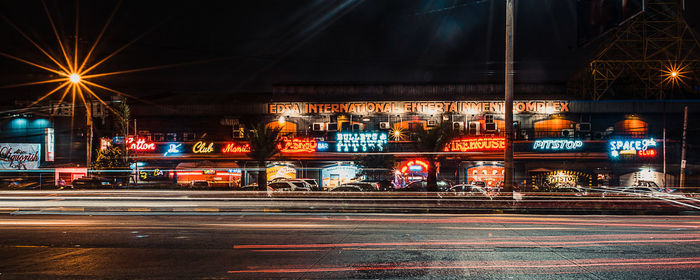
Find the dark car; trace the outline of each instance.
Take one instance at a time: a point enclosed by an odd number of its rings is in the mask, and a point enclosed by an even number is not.
[[[577,196],[583,196],[587,195],[587,193],[584,189],[576,187],[557,187],[552,190],[552,192],[561,193],[566,193],[573,194]]]
[[[104,178],[94,177],[81,177],[83,178],[76,179],[72,181],[72,186],[75,188],[112,188],[113,186],[112,182],[109,180]]]
[[[382,191],[389,191],[394,190],[394,186],[390,180],[380,180],[378,181],[362,181],[362,183],[370,183],[376,186],[377,190]]]
[[[428,190],[427,185],[427,181],[423,180],[419,181],[416,181],[411,183],[405,187],[400,189],[398,189],[398,191],[421,192],[427,192]],[[438,191],[440,192],[444,192],[449,191],[449,190],[451,186],[449,182],[444,180],[438,180],[437,183]]]
[[[39,187],[39,182],[37,181],[31,181],[24,178],[10,178],[8,179],[2,179],[0,182],[0,187],[4,188],[17,190],[22,189],[34,189]]]
[[[377,188],[371,184],[367,183],[347,183],[332,189],[331,191],[336,192],[370,192],[377,191]]]

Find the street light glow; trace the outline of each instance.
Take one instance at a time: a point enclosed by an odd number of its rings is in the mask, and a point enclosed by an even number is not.
[[[679,63],[671,63],[661,70],[665,77],[662,82],[673,87],[680,86],[681,84],[685,84],[683,80],[686,76],[685,77],[686,72],[685,69],[687,65],[683,65]]]
[[[79,74],[75,73],[71,74],[69,76],[70,83],[71,82],[75,84],[80,83],[81,80],[81,76]]]

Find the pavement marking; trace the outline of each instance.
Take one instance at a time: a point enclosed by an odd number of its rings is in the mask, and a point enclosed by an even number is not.
[[[218,208],[195,208],[194,211],[197,212],[218,212],[221,210]]]
[[[22,248],[47,248],[50,246],[34,245],[11,245],[7,247]]]
[[[149,212],[152,210],[149,208],[128,208],[127,211],[132,212]]]

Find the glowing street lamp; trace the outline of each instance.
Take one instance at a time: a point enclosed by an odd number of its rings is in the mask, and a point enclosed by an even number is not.
[[[74,84],[77,84],[81,82],[81,76],[79,74],[75,73],[71,74],[70,73],[69,78],[70,82]]]
[[[686,76],[685,77],[686,72],[685,70],[686,66],[679,64],[669,64],[666,68],[661,70],[661,71],[665,77],[663,80],[663,83],[667,83],[673,87],[678,86],[682,83],[685,84],[683,80]]]

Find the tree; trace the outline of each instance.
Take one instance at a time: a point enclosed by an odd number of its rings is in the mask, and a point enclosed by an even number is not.
[[[245,138],[250,146],[251,150],[248,154],[249,157],[258,162],[259,169],[257,176],[258,189],[265,190],[267,183],[267,171],[266,173],[267,160],[278,153],[277,144],[279,140],[281,128],[277,127],[271,127],[267,126],[263,123],[256,124],[252,130],[246,131]]]
[[[92,169],[103,170],[110,170],[123,169],[127,168],[127,164],[124,158],[122,149],[118,146],[108,146],[107,148],[98,151],[97,158],[92,164]]]
[[[116,136],[120,136],[124,137],[123,143],[121,146],[123,152],[122,157],[126,163],[128,156],[128,150],[126,146],[126,138],[128,134],[128,128],[131,117],[130,107],[128,105],[126,99],[121,99],[117,104],[114,109],[115,113],[114,122],[114,132]]]
[[[111,170],[116,172],[97,172],[101,176],[108,177],[112,178],[126,182],[128,179],[130,171],[128,171],[128,165],[123,151],[121,147],[112,145],[104,149],[97,152],[97,158],[92,163],[92,169],[99,170]],[[122,170],[118,172],[118,170]]]
[[[423,129],[423,127],[419,127],[415,134],[416,140],[416,144],[419,150],[423,152],[434,153],[443,151],[444,148],[449,142],[454,137],[455,133],[451,126],[444,123],[441,123],[440,125],[428,130]],[[427,191],[438,191],[437,182],[437,163],[439,160],[438,154],[427,154],[426,157],[428,161]]]

